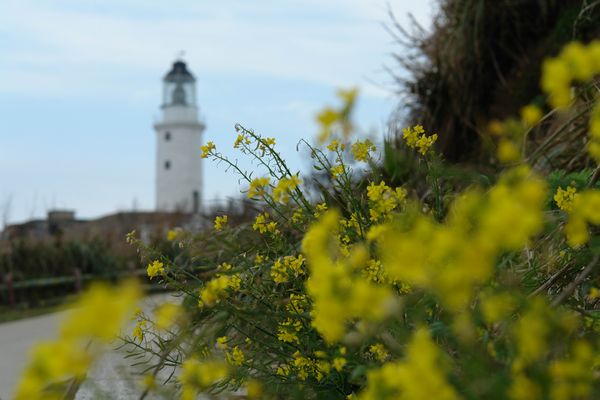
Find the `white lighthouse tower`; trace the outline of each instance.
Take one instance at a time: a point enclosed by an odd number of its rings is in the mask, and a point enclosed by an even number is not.
[[[195,79],[183,61],[177,60],[163,79],[162,119],[154,125],[157,143],[156,164],[156,207],[158,211],[196,213],[200,211],[200,207],[202,188],[202,178],[200,150],[202,134],[205,127],[198,117],[198,109],[196,105]]]

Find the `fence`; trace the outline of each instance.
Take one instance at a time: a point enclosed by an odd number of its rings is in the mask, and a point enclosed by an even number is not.
[[[41,294],[48,293],[48,289],[55,288],[54,292],[58,292],[58,296],[46,296],[42,299],[45,304],[52,303],[56,303],[67,294],[80,292],[85,283],[94,280],[107,280],[114,281],[124,277],[139,276],[146,276],[146,271],[142,269],[128,271],[123,273],[102,275],[84,274],[76,267],[71,276],[67,276],[53,277],[15,281],[11,273],[5,275],[0,284],[0,297],[0,301],[9,308],[13,309],[24,300],[28,303],[30,301],[40,297],[38,292],[36,296],[27,296],[27,293],[35,293],[41,290]],[[147,282],[145,289],[150,291],[165,290],[161,286]]]

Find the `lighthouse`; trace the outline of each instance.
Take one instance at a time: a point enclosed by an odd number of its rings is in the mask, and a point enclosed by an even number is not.
[[[200,212],[202,189],[202,176],[200,150],[202,142],[202,136],[205,126],[199,119],[196,101],[196,81],[193,75],[188,69],[186,63],[181,60],[176,60],[167,74],[163,78],[163,89],[160,120],[154,125],[156,136],[156,211],[195,213]]]

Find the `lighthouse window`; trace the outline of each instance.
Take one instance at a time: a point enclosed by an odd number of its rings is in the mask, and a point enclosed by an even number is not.
[[[165,141],[170,141],[171,139],[171,134],[170,132],[166,132],[164,137],[165,139]]]
[[[164,165],[165,169],[168,169],[166,170],[170,169],[171,164],[170,161],[165,161]]]

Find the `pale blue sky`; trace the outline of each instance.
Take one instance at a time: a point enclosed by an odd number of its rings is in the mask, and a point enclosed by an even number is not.
[[[362,90],[356,117],[361,126],[381,137],[384,123],[397,100],[388,90],[392,87],[383,65],[394,66],[390,53],[399,50],[381,24],[387,22],[388,3],[403,24],[409,11],[427,27],[431,17],[432,1],[384,0],[229,1],[63,0],[0,0],[0,208],[11,198],[10,223],[44,215],[49,207],[76,209],[78,217],[88,218],[133,208],[134,198],[140,210],[154,208],[154,174],[155,136],[152,125],[159,112],[161,79],[180,50],[186,50],[185,60],[197,79],[198,104],[208,126],[204,137],[235,156],[231,144],[235,137],[233,126],[238,122],[265,135],[276,137],[284,154],[295,170],[306,168],[294,148],[301,137],[313,138],[317,130],[313,114],[325,105],[335,103],[335,88],[357,86]],[[238,194],[237,178],[212,162],[204,162],[205,202]]]

